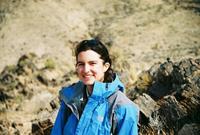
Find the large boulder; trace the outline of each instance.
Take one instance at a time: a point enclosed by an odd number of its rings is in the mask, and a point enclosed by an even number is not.
[[[176,134],[184,134],[184,130],[190,130],[186,133],[190,133],[194,135],[198,135],[200,132],[196,129],[199,125],[200,121],[200,68],[200,59],[194,59],[190,58],[188,59],[184,59],[178,62],[172,62],[169,58],[165,63],[156,64],[147,71],[141,74],[138,81],[133,89],[129,91],[128,95],[135,103],[139,105],[141,113],[140,128],[140,134],[165,134],[169,135]],[[150,81],[146,78],[151,78],[152,80]],[[143,77],[147,76],[147,72],[149,77]],[[144,87],[141,85],[144,84]]]

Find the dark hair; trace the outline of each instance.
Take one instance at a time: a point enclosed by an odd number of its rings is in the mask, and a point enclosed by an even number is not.
[[[99,39],[95,38],[94,39],[88,40],[84,40],[79,43],[76,47],[75,51],[76,61],[78,57],[78,54],[83,51],[92,50],[99,54],[101,59],[104,61],[104,64],[108,62],[110,65],[110,66],[106,72],[105,73],[104,78],[104,82],[112,82],[113,78],[113,69],[111,68],[112,62],[110,58],[109,53],[106,47]]]

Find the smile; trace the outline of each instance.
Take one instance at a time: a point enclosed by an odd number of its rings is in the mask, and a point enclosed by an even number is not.
[[[83,75],[84,78],[89,78],[93,76],[94,75]]]

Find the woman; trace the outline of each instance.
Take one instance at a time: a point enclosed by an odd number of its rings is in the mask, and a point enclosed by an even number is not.
[[[118,77],[111,68],[111,60],[107,48],[97,39],[93,39],[91,40],[85,40],[79,43],[75,50],[76,62],[76,70],[80,81],[72,85],[62,89],[60,92],[61,102],[61,106],[59,111],[53,128],[51,134],[54,135],[108,135],[112,134],[129,135],[137,135],[138,133],[137,122],[138,124],[138,117],[139,111],[137,106],[127,98],[123,92],[124,91],[124,87]]]

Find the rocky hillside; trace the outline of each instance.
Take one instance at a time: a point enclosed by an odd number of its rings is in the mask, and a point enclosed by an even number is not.
[[[73,61],[71,48],[78,42],[83,39],[98,35],[104,39],[104,41],[110,45],[114,54],[119,50],[129,61],[123,63],[131,63],[134,67],[139,72],[150,67],[150,65],[156,62],[165,60],[167,56],[177,60],[186,57],[198,57],[200,53],[199,50],[199,26],[200,22],[199,11],[199,0],[186,0],[182,1],[176,0],[154,0],[150,1],[146,0],[115,0],[111,1],[101,0],[88,0],[80,2],[79,0],[59,0],[55,1],[51,0],[1,0],[0,5],[0,18],[1,22],[0,27],[0,31],[1,43],[0,41],[1,51],[0,55],[1,61],[0,67],[1,71],[7,64],[15,64],[21,55],[32,52],[40,56],[47,54],[57,58],[62,65],[68,65],[63,69],[68,69],[73,68]]]
[[[52,125],[59,105],[57,95],[60,88],[77,80],[74,71],[74,65],[73,48],[79,41],[93,37],[99,36],[108,47],[111,53],[114,63],[113,67],[119,74],[127,89],[127,95],[141,107],[141,111],[142,121],[140,130],[141,134],[188,134],[199,134],[199,118],[197,114],[199,113],[199,84],[200,32],[200,0],[97,0],[86,0],[82,1],[78,0],[0,0],[0,78],[0,134],[49,134]],[[148,102],[153,104],[143,104]],[[146,111],[145,108],[151,108]]]

